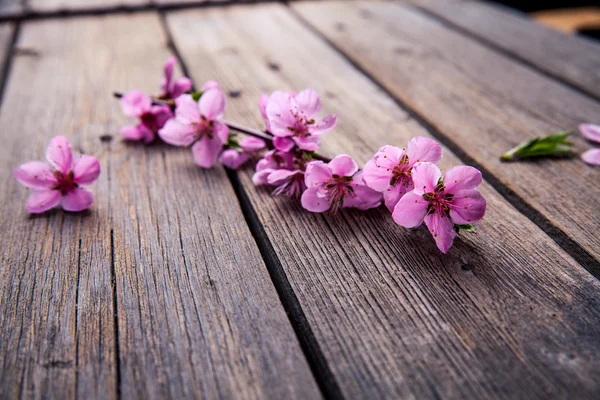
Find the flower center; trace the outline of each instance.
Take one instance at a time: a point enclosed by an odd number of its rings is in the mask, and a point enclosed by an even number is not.
[[[355,195],[353,186],[351,185],[352,177],[333,175],[331,179],[324,182],[323,187],[323,191],[325,192],[325,196],[329,204],[331,204],[330,212],[335,215],[341,206],[342,207],[344,199],[348,197],[353,198]]]
[[[59,190],[63,196],[69,193],[73,190],[79,186],[74,180],[74,175],[73,171],[69,171],[66,175],[59,171],[54,171],[54,175],[56,179],[56,182],[53,187],[53,190]]]
[[[454,195],[452,194],[444,194],[445,187],[442,183],[438,183],[434,189],[434,192],[425,193],[423,196],[424,199],[430,203],[427,210],[427,215],[435,213],[445,216],[449,216],[450,211],[452,208],[451,202],[452,202]]]
[[[407,155],[403,155],[399,161],[399,162],[394,168],[392,172],[392,177],[390,180],[390,186],[395,186],[401,183],[405,186],[409,186],[412,182],[411,173],[411,168],[409,168],[409,158]]]
[[[196,139],[199,140],[206,135],[209,139],[213,139],[213,120],[208,120],[201,114],[201,121],[192,123],[196,130]]]

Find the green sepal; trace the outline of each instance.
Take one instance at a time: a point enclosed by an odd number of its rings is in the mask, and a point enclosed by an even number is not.
[[[315,152],[309,151],[302,151],[304,158],[307,162],[310,162],[315,156]]]
[[[501,161],[513,161],[528,158],[554,156],[563,156],[572,154],[570,147],[574,144],[566,140],[572,133],[572,131],[562,131],[544,137],[540,137],[527,140],[510,150],[501,156]]]
[[[227,142],[225,143],[225,147],[228,148],[234,149],[240,152],[244,151],[243,150],[239,144],[236,138],[238,136],[234,133],[229,133]]]
[[[461,231],[463,231],[471,233],[476,233],[476,229],[473,225],[469,224],[454,224],[454,228],[457,233],[458,233]]]
[[[202,91],[195,91],[197,92],[192,92],[191,95],[194,101],[198,101],[201,97],[203,93]]]

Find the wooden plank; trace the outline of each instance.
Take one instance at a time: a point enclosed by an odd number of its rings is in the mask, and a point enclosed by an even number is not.
[[[425,230],[407,231],[395,225],[386,209],[363,212],[344,212],[336,216],[311,214],[301,209],[296,202],[270,196],[268,189],[254,187],[251,182],[252,169],[239,173],[245,192],[303,309],[332,372],[345,398],[467,398],[590,397],[600,388],[596,376],[600,338],[595,333],[600,320],[599,283],[539,229],[486,184],[481,188],[488,201],[488,214],[475,235],[465,235],[446,256],[440,254]],[[214,78],[229,90],[240,90],[240,96],[229,100],[226,118],[255,127],[264,126],[258,111],[258,93],[278,89],[291,91],[313,86],[322,96],[323,109],[338,114],[338,127],[323,138],[323,150],[329,155],[346,152],[363,164],[382,144],[391,143],[402,146],[413,136],[429,134],[375,85],[315,35],[284,6],[272,4],[167,13],[167,22],[177,47],[197,83]],[[443,168],[461,163],[446,149]]]
[[[591,95],[600,98],[600,43],[584,37],[564,34],[548,27],[533,23],[527,16],[509,8],[497,6],[479,1],[453,1],[419,0],[418,4],[428,11],[486,41],[534,65],[541,70],[566,81],[570,84]]]
[[[20,15],[23,11],[23,0],[0,0],[0,17],[11,17]]]
[[[28,0],[28,8],[37,12],[66,12],[99,9],[103,9],[121,7],[137,7],[152,4],[151,0]]]
[[[575,129],[582,122],[596,120],[600,112],[600,104],[497,53],[451,30],[420,12],[396,3],[384,2],[329,2],[321,3],[300,2],[293,7],[330,40],[390,91],[398,99],[416,111],[467,157],[486,169],[503,191],[517,200],[527,212],[558,239],[591,270],[598,272],[600,253],[600,238],[596,233],[600,220],[600,202],[596,188],[586,183],[597,180],[599,171],[577,159],[541,160],[536,162],[504,163],[499,160],[501,154],[527,138],[546,135],[560,130]],[[582,152],[592,146],[576,134],[573,139],[576,143],[575,151]]]
[[[76,147],[99,157],[104,171],[96,188],[97,203],[88,214],[57,213],[31,219],[21,210],[26,194],[7,174],[3,180],[1,226],[6,233],[2,242],[2,286],[0,371],[1,387],[11,389],[7,396],[74,398],[75,390],[83,398],[107,397],[140,398],[231,398],[320,398],[319,392],[245,221],[230,183],[222,169],[203,172],[195,166],[189,151],[158,144],[151,146],[128,144],[118,138],[118,127],[132,122],[123,117],[111,90],[137,88],[150,91],[159,90],[162,65],[169,54],[159,17],[153,13],[36,21],[23,25],[18,45],[32,50],[15,60],[0,119],[5,142],[1,158],[4,171],[42,154],[48,139],[59,132],[71,137]],[[116,276],[113,294],[111,268]],[[117,310],[118,330],[114,325]]]

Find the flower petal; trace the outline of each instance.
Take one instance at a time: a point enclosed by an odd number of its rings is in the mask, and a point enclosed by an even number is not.
[[[290,170],[278,169],[280,170],[275,170],[269,174],[267,181],[269,185],[279,185],[283,183],[290,178],[290,176],[294,175],[298,173],[298,170]]]
[[[407,193],[399,200],[392,213],[392,217],[396,223],[406,228],[413,228],[418,226],[422,223],[427,211],[427,209],[430,203],[425,200],[422,195],[418,194],[413,191]]]
[[[85,185],[93,183],[97,179],[100,174],[100,164],[97,158],[89,155],[80,155],[75,161],[73,166],[74,180],[77,183],[81,185]]]
[[[319,213],[327,211],[330,207],[330,205],[325,198],[319,197],[317,193],[319,189],[315,187],[310,187],[302,193],[301,201],[302,207],[311,212]]]
[[[61,195],[60,191],[56,190],[46,190],[42,191],[33,191],[28,198],[26,205],[26,210],[31,213],[35,214],[42,213],[55,207],[60,203],[61,199]]]
[[[226,143],[228,139],[229,135],[229,128],[223,123],[218,121],[214,121],[213,124],[213,131],[214,135],[220,139],[222,143]]]
[[[363,173],[363,179],[366,185],[377,191],[382,192],[386,190],[390,186],[390,182],[392,177],[392,170],[378,166],[377,161],[373,158],[368,161],[364,168]]]
[[[433,213],[434,214],[427,215],[424,220],[430,232],[434,238],[437,246],[443,253],[447,253],[453,243],[453,241],[457,234],[454,228],[454,223],[448,217]]]
[[[172,145],[179,146],[188,146],[192,144],[196,137],[196,128],[192,125],[183,123],[176,119],[170,119],[158,133],[162,140]]]
[[[13,175],[16,180],[23,185],[31,189],[38,190],[51,189],[56,182],[56,178],[50,165],[44,162],[38,161],[34,161],[23,164],[13,171]]]
[[[46,153],[46,158],[55,169],[65,174],[71,169],[73,157],[70,141],[64,136],[56,136],[49,143]]]
[[[165,62],[164,67],[164,76],[161,84],[161,88],[163,95],[168,95],[171,89],[171,85],[174,67],[176,60],[174,56],[172,56]]]
[[[580,125],[579,126],[579,130],[584,137],[589,140],[595,142],[600,143],[600,125],[588,124],[582,124]]]
[[[200,99],[199,104],[199,108],[200,112],[205,118],[209,120],[213,120],[217,119],[221,117],[224,111],[225,107],[225,98],[222,92],[219,88],[212,88],[203,93]]]
[[[424,137],[419,137],[419,136],[411,139],[408,143],[406,149],[406,153],[409,158],[409,163],[412,165],[417,162],[428,162],[435,163],[439,162],[442,156],[442,148],[439,143],[431,139]]]
[[[137,125],[132,125],[121,128],[120,132],[123,137],[128,140],[136,141],[140,140],[146,136],[146,132],[147,128],[141,123]]]
[[[267,131],[270,131],[269,124],[269,119],[268,119],[266,110],[269,99],[268,95],[263,93],[260,97],[259,102],[259,107],[261,115],[265,123],[265,124]]]
[[[276,136],[292,136],[294,133],[287,128],[295,125],[296,121],[292,113],[292,96],[289,92],[275,91],[270,96],[266,109],[267,116],[269,120],[270,128],[271,133]]]
[[[600,148],[595,148],[587,151],[582,154],[581,157],[585,162],[591,165],[600,165]]]
[[[76,212],[84,210],[88,208],[93,204],[94,200],[94,194],[86,189],[80,188],[75,188],[63,197],[61,207],[66,211]]]
[[[178,97],[175,102],[176,104],[175,115],[176,119],[183,124],[197,123],[201,121],[200,112],[198,104],[190,95],[185,94]]]
[[[454,193],[461,190],[472,190],[477,188],[482,182],[482,173],[477,169],[470,166],[456,166],[446,171],[444,178],[444,185],[446,186],[445,193]]]
[[[152,126],[147,127],[154,132],[158,132],[165,124],[169,119],[173,118],[173,114],[169,106],[164,105],[162,106],[155,106],[151,107],[150,113],[152,114],[153,120],[151,124]]]
[[[353,176],[358,170],[358,165],[350,156],[342,154],[337,156],[331,160],[328,164],[331,170],[334,175],[343,176]]]
[[[255,151],[260,150],[266,147],[266,144],[264,140],[259,138],[248,136],[240,141],[239,144],[242,149],[246,151]]]
[[[140,117],[149,110],[152,104],[151,99],[146,95],[142,92],[137,90],[133,90],[124,94],[120,101],[122,110],[125,115],[132,117]]]
[[[212,80],[209,80],[202,85],[201,91],[204,92],[208,91],[210,89],[220,89],[220,85],[216,81]]]
[[[294,100],[299,111],[303,113],[305,117],[310,118],[320,112],[321,109],[320,98],[316,91],[312,88],[308,88],[298,93],[294,98]]]
[[[333,115],[328,115],[324,117],[316,123],[308,126],[309,132],[313,135],[320,135],[327,132],[331,130],[335,127],[337,120],[337,116],[332,114]]]
[[[393,212],[396,205],[400,200],[407,192],[412,190],[412,185],[408,188],[401,184],[391,187],[387,188],[389,189],[383,191],[383,195],[386,206],[390,212]]]
[[[428,162],[417,163],[413,166],[412,175],[414,186],[414,192],[419,195],[423,195],[425,193],[433,192],[441,176],[441,172],[435,164]]]
[[[179,97],[181,95],[190,90],[191,90],[192,86],[192,82],[189,78],[185,77],[181,77],[174,82],[173,87],[170,93],[169,94],[171,99],[175,99]]]
[[[215,164],[224,144],[218,136],[214,136],[213,138],[209,138],[208,136],[204,136],[192,146],[192,150],[194,157],[196,163],[200,166],[204,168],[211,168]]]
[[[236,170],[249,159],[248,153],[241,152],[237,150],[231,149],[225,149],[221,154],[219,158],[219,162],[225,166],[230,169]]]
[[[275,148],[279,151],[283,152],[287,152],[291,151],[294,147],[295,146],[295,142],[292,138],[288,137],[285,137],[275,136],[273,140],[273,144]]]
[[[257,170],[255,173],[252,178],[253,183],[258,186],[259,185],[264,185],[268,184],[268,178],[273,171],[274,171],[274,169],[266,168],[267,169]]]
[[[313,152],[319,149],[320,143],[320,139],[318,136],[310,135],[309,136],[299,137],[296,136],[292,138],[294,142],[300,149]]]
[[[307,187],[309,188],[320,185],[325,181],[332,178],[332,172],[329,166],[321,161],[312,161],[307,165],[305,175],[305,182]]]
[[[452,205],[450,212],[450,217],[455,224],[471,224],[479,221],[484,217],[486,210],[486,201],[481,194],[481,193],[475,190],[462,190],[456,192],[450,204]]]
[[[361,210],[365,210],[378,207],[382,204],[382,194],[364,185],[358,184],[354,186],[354,197],[348,197],[344,199],[343,208],[356,208]]]

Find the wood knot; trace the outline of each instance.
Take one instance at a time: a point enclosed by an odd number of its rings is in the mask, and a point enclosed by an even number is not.
[[[232,89],[234,90],[229,90],[228,93],[229,97],[233,98],[237,98],[241,96],[241,90]]]
[[[275,72],[280,71],[280,67],[277,63],[273,62],[268,62],[268,64],[267,65],[270,70],[275,71]]]

